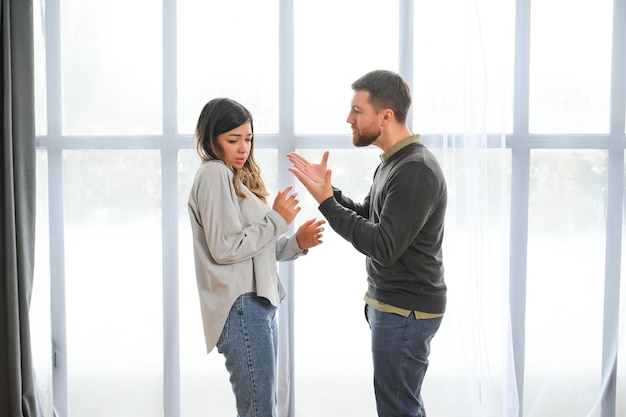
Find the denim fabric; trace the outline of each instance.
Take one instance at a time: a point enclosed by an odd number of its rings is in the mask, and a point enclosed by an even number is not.
[[[374,384],[378,415],[382,417],[426,417],[421,391],[422,384],[428,365],[428,357],[430,353],[430,343],[441,323],[442,318],[416,320],[413,313],[406,317],[391,313],[382,312],[370,307],[366,306],[365,314],[371,330],[371,341],[374,375]]]
[[[237,299],[231,309],[226,323],[217,345],[218,352],[224,355],[226,368],[230,375],[230,380],[235,397],[238,417],[276,417],[276,394],[278,337],[276,315],[276,309],[267,299],[251,294],[244,294]]]

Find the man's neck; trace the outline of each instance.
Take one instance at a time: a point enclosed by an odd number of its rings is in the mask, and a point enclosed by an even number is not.
[[[379,137],[372,144],[380,148],[384,153],[390,148],[400,141],[412,135],[412,134],[406,125],[400,125],[395,128],[389,127],[383,131]]]

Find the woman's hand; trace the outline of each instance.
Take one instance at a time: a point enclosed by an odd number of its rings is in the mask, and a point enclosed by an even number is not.
[[[322,233],[325,229],[321,226],[326,222],[323,219],[319,220],[313,218],[302,224],[298,229],[296,233],[296,237],[299,247],[303,250],[316,246],[322,243]]]
[[[299,201],[296,199],[297,193],[289,194],[293,187],[294,186],[289,186],[283,190],[278,192],[273,204],[273,209],[279,213],[285,220],[289,225],[293,221],[297,214],[301,209],[298,205]]]

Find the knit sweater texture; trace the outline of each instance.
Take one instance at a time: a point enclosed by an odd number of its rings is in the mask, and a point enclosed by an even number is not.
[[[407,145],[398,150],[377,167],[370,190],[363,203],[356,203],[342,193],[338,188],[334,187],[334,195],[320,204],[319,209],[331,227],[365,256],[368,287],[366,296],[395,307],[435,314],[444,314],[446,305],[446,289],[442,250],[447,194],[446,181],[436,157],[421,142],[409,141]]]
[[[240,189],[245,193],[246,198],[236,195],[232,181],[234,174],[223,162],[214,160],[203,163],[197,171],[188,201],[188,208],[193,238],[196,277],[199,294],[207,352],[211,351],[218,341],[232,305],[237,298],[244,293],[255,292],[258,296],[266,298],[277,308],[286,295],[278,276],[276,262],[292,260],[306,253],[299,248],[295,235],[285,236],[289,226],[280,214],[268,206],[240,183]]]

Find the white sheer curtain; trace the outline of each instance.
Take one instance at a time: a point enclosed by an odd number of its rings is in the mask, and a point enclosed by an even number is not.
[[[445,322],[435,339],[424,394],[430,416],[597,416],[623,412],[623,371],[617,367],[617,386],[608,384],[603,363],[615,363],[620,345],[610,346],[610,339],[623,333],[623,322],[615,312],[624,310],[623,296],[616,302],[610,288],[619,288],[619,278],[605,274],[605,262],[612,265],[610,246],[622,245],[606,235],[622,223],[607,216],[609,182],[623,184],[623,166],[609,175],[609,152],[614,158],[624,151],[608,151],[610,140],[624,137],[623,114],[616,114],[617,136],[609,136],[612,13],[611,2],[542,2],[531,9],[529,2],[460,1],[414,4],[414,70],[411,74],[414,96],[414,132],[423,134],[426,144],[437,153],[448,177],[450,200],[446,229],[446,260],[449,301]],[[296,402],[298,411],[311,416],[333,415],[338,408],[346,415],[373,415],[367,331],[359,311],[364,284],[362,259],[343,250],[330,233],[324,254],[296,265]],[[350,196],[364,196],[376,162],[376,151],[331,150],[331,163],[341,171],[333,178]],[[299,270],[317,269],[320,281],[309,284],[299,279]],[[601,406],[606,390],[617,392],[617,403]],[[624,103],[623,88],[612,92],[614,103]],[[321,299],[312,296],[320,284],[325,290]],[[321,149],[307,152],[313,160],[321,155]],[[622,212],[622,201],[612,208]]]
[[[463,415],[471,416],[508,417],[518,416],[519,408],[512,348],[509,295],[509,234],[511,190],[511,150],[506,148],[506,136],[512,132],[513,110],[513,65],[515,30],[514,2],[488,1],[443,1],[435,11],[416,5],[416,50],[424,50],[424,54],[416,53],[415,93],[417,104],[415,126],[434,133],[433,147],[441,143],[440,158],[448,178],[450,201],[447,217],[445,256],[449,298],[445,324],[434,342],[430,373],[426,382],[425,393],[429,415],[440,416]],[[428,93],[426,97],[419,96],[422,89]]]
[[[511,329],[509,321],[509,240],[511,152],[506,146],[506,135],[512,130],[513,92],[514,2],[474,2],[449,0],[435,3],[415,3],[413,19],[414,69],[405,76],[413,81],[413,132],[422,134],[425,142],[439,158],[447,177],[449,196],[444,257],[449,294],[448,309],[442,327],[433,341],[430,368],[427,374],[423,392],[429,416],[517,416],[519,408],[512,356]],[[346,415],[375,416],[369,352],[369,333],[362,314],[362,296],[365,289],[364,260],[348,245],[344,246],[329,232],[323,248],[295,266],[296,272],[296,406],[298,416]],[[357,200],[366,194],[378,157],[377,150],[331,150],[330,162],[334,183]],[[300,277],[299,271],[315,269],[317,278],[312,282]],[[306,153],[315,160],[320,157],[322,149]]]

